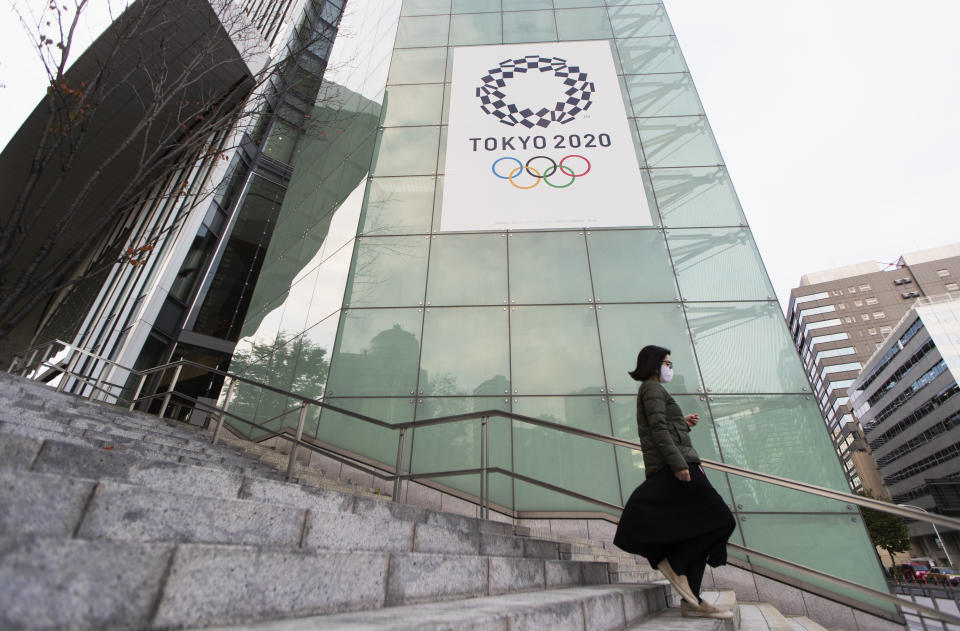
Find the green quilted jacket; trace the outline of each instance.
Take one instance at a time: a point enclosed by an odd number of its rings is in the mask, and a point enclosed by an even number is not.
[[[674,473],[689,468],[688,463],[696,463],[701,461],[690,440],[690,428],[684,420],[682,411],[673,398],[659,382],[651,379],[641,382],[637,400],[637,414],[639,438],[642,448],[646,476],[649,477],[668,465]]]

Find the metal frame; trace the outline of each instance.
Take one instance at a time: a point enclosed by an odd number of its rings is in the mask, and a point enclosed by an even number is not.
[[[617,523],[621,506],[578,493],[499,467],[489,467],[489,422],[492,417],[501,417],[613,445],[640,450],[640,443],[500,410],[489,410],[393,424],[332,405],[323,401],[261,383],[239,375],[186,360],[180,360],[144,370],[128,368],[69,343],[56,340],[27,350],[31,359],[22,363],[21,376],[37,368],[45,367],[62,375],[57,390],[62,390],[68,378],[76,379],[91,389],[90,397],[103,392],[133,411],[139,403],[162,398],[160,417],[164,414],[173,397],[189,402],[195,407],[217,416],[211,442],[216,445],[226,417],[291,443],[286,477],[293,478],[297,448],[306,448],[393,484],[393,500],[400,501],[401,482],[468,475],[480,475],[480,497],[470,500],[479,505],[481,517],[488,518],[490,509],[490,474],[499,474],[597,506],[602,510],[595,512],[545,512],[527,513],[513,509],[496,509],[517,518],[589,516]],[[368,464],[356,458],[304,440],[302,436],[308,409],[311,404],[367,423],[399,432],[396,461],[392,473]],[[414,428],[455,423],[479,418],[481,424],[480,467],[456,470],[413,473],[405,471],[406,432]],[[807,493],[946,527],[960,529],[960,520],[887,503],[877,500],[710,460],[701,460],[703,467]],[[300,411],[295,437],[243,418],[228,411],[237,381],[293,398],[298,403],[275,418]],[[728,548],[766,563],[796,573],[916,612],[921,616],[960,625],[960,617],[949,614],[782,559],[729,542]],[[198,368],[230,380],[223,406],[211,405],[175,391],[179,377],[184,366]],[[81,356],[87,356],[141,377],[133,399],[128,401],[103,386],[117,389],[121,386],[99,379],[93,384],[91,378],[73,371]],[[141,396],[147,376],[173,368],[174,374],[166,391]],[[50,365],[46,359],[51,346],[58,344],[73,350],[73,355],[64,366]],[[829,593],[834,600],[861,608],[876,609],[841,594]],[[10,365],[10,374],[20,363],[22,355],[18,355]],[[40,349],[44,349],[39,363],[32,365]],[[783,575],[785,581],[807,584]]]

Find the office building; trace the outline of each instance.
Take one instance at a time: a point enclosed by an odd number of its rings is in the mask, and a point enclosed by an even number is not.
[[[608,435],[635,439],[636,384],[628,376],[640,347],[653,343],[671,348],[676,375],[669,388],[685,411],[702,417],[692,438],[699,453],[708,458],[840,490],[848,487],[662,3],[574,0],[350,0],[339,22],[324,21],[338,30],[319,86],[308,72],[312,94],[269,107],[269,124],[238,152],[210,209],[196,209],[197,227],[172,236],[183,255],[167,258],[164,280],[130,293],[130,309],[104,325],[123,335],[119,350],[99,345],[124,365],[150,366],[178,356],[230,370],[391,424],[465,412],[504,410]],[[713,472],[709,474],[739,518],[733,541],[880,589],[886,585],[860,518],[851,505]],[[641,453],[493,416],[489,422],[490,465],[618,506],[644,478]],[[303,437],[391,472],[400,451],[406,471],[432,473],[476,468],[482,439],[480,422],[412,429],[400,448],[398,433],[328,410],[308,418]],[[496,474],[489,481],[493,511],[520,520],[595,517],[608,508]],[[233,389],[185,369],[176,389],[193,397],[219,398],[235,414],[278,431],[297,427],[284,395],[238,384]],[[475,503],[479,494],[479,474],[428,479],[407,493],[442,493]],[[325,1],[309,19],[339,12],[339,4]],[[123,381],[123,371],[94,366],[111,381]],[[89,326],[73,329],[73,341],[87,345]],[[234,429],[258,439],[265,434],[234,422]],[[776,577],[760,560],[738,562]],[[165,390],[170,376],[145,391]],[[111,279],[102,291],[120,290]],[[305,74],[291,71],[295,86]],[[217,220],[200,230],[204,216]]]
[[[851,402],[893,502],[916,506],[932,512],[949,515],[960,514],[960,398],[960,293],[919,298],[894,327],[892,332],[866,363],[861,373],[851,385]],[[938,538],[929,524],[913,523],[910,529],[918,552],[947,564],[948,558],[938,545]],[[939,532],[953,560],[960,558],[960,543],[956,531],[945,531],[942,527]]]
[[[918,298],[956,291],[960,268],[960,243],[904,254],[892,265],[869,262],[803,275],[799,285],[791,291],[788,309],[787,322],[822,413],[842,460],[853,490],[865,489],[879,496],[884,494],[861,429],[851,413],[848,392],[866,362],[891,334],[895,323],[909,311]]]

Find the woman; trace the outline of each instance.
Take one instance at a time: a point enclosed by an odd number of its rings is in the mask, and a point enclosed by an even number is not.
[[[726,563],[726,543],[735,526],[735,520],[723,500],[710,484],[700,465],[700,458],[690,442],[689,432],[699,421],[699,414],[684,415],[673,398],[662,385],[673,378],[673,366],[669,350],[658,346],[646,346],[639,353],[635,370],[629,373],[633,379],[642,382],[637,399],[637,418],[646,476],[646,480],[631,495],[623,511],[614,541],[617,546],[630,553],[642,555],[667,578],[682,598],[681,609],[684,616],[719,618],[732,618],[734,612],[720,609],[699,599],[699,594],[706,563],[716,567]]]

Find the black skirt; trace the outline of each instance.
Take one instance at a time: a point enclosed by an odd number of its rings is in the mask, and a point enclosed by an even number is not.
[[[715,533],[715,540],[708,548],[707,563],[715,568],[726,563],[726,543],[736,523],[727,505],[711,484],[697,463],[690,466],[691,482],[679,481],[668,467],[658,471],[633,491],[622,513],[614,540],[615,545],[628,553],[642,555],[652,562],[666,557],[673,545]]]

